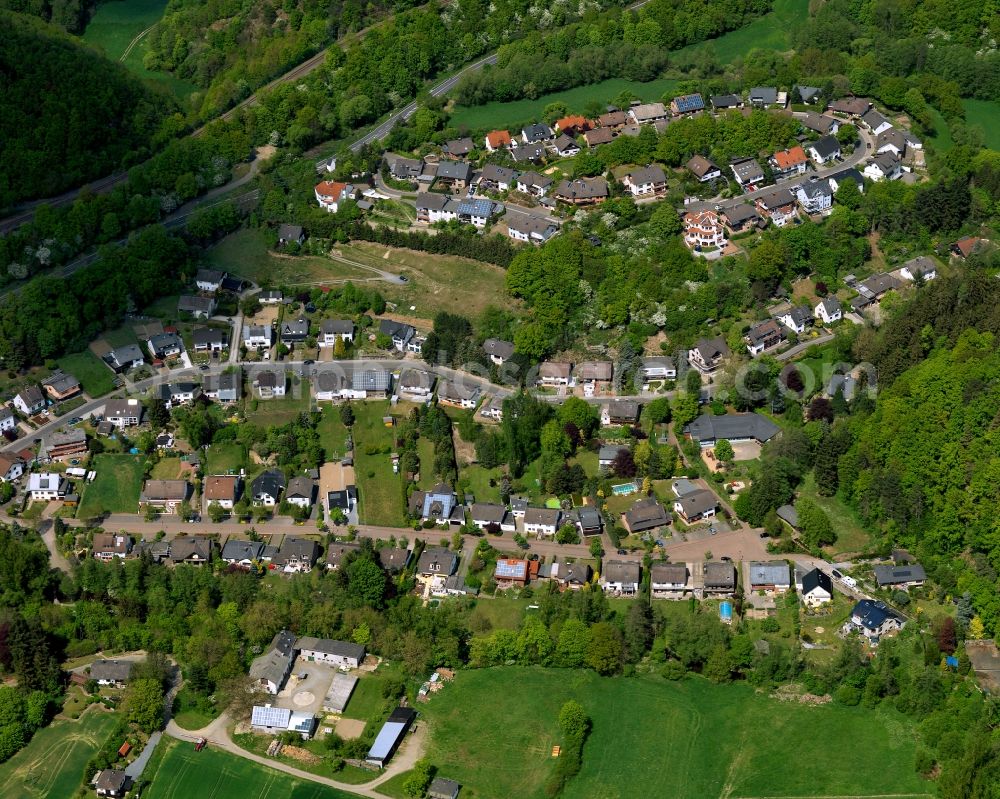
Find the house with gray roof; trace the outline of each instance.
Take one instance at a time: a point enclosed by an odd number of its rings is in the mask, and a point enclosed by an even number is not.
[[[245,540],[229,539],[221,551],[221,558],[225,563],[243,568],[250,568],[254,562],[260,562],[265,544],[262,542]]]
[[[424,576],[435,576],[439,575],[450,576],[456,572],[458,565],[458,555],[453,551],[439,547],[428,547],[420,556],[417,566],[417,572]]]
[[[650,567],[650,584],[651,598],[682,598],[687,592],[693,589],[690,578],[690,572],[686,563],[654,562]]]
[[[317,638],[308,636],[298,638],[296,644],[300,657],[309,662],[318,662],[339,667],[358,668],[364,661],[366,650],[364,646],[356,643],[323,638]]]
[[[208,297],[186,295],[179,296],[177,308],[179,313],[187,313],[196,318],[208,318],[214,313],[215,307],[215,300]]]
[[[655,497],[646,497],[635,502],[630,509],[621,516],[622,526],[631,534],[653,530],[670,524],[671,518],[665,509]]]
[[[640,564],[635,561],[605,560],[599,583],[604,592],[618,596],[633,596],[638,592],[641,573]]]
[[[724,439],[731,441],[755,441],[762,444],[778,435],[781,430],[771,420],[760,414],[752,412],[720,415],[702,414],[684,428],[684,433],[692,440],[700,443],[703,448],[714,446],[717,441]]]
[[[710,374],[717,370],[725,359],[730,356],[731,352],[724,338],[720,337],[699,339],[688,352],[688,361],[690,366],[705,374]]]
[[[716,515],[717,499],[713,492],[703,489],[698,489],[676,498],[673,505],[675,511],[686,523],[691,524],[704,519],[712,518]]]
[[[100,659],[94,661],[89,668],[90,678],[102,686],[122,687],[129,682],[134,662],[126,660]]]
[[[704,595],[728,595],[734,593],[736,589],[736,571],[733,563],[724,561],[712,561],[704,563],[702,569]]]
[[[267,652],[255,659],[252,663],[249,671],[249,675],[258,687],[270,694],[277,695],[282,689],[292,669],[296,655],[296,636],[288,630],[282,630],[275,635]]]
[[[928,579],[924,567],[916,563],[904,565],[885,564],[873,566],[873,571],[876,582],[880,588],[890,587],[895,588],[905,588],[922,585]]]
[[[749,90],[748,99],[749,105],[755,108],[764,108],[776,105],[778,102],[778,90],[774,87],[754,87]]]
[[[746,577],[747,586],[750,591],[762,591],[770,593],[782,593],[790,589],[791,583],[791,574],[789,565],[785,560],[764,562],[752,561],[747,564]]]
[[[657,164],[652,164],[645,167],[637,168],[632,170],[622,177],[622,183],[633,197],[645,197],[658,196],[666,192],[666,176],[662,168]]]
[[[730,167],[737,181],[743,189],[749,191],[760,187],[764,183],[765,175],[763,169],[756,159],[750,158],[746,158],[733,162]]]
[[[439,183],[451,186],[458,189],[465,189],[469,184],[472,177],[472,167],[467,163],[458,161],[442,160],[438,163],[435,179],[435,183]]]

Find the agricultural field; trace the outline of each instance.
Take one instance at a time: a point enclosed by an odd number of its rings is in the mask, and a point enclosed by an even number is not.
[[[473,107],[458,106],[452,112],[451,123],[454,127],[473,129],[502,128],[514,129],[541,119],[544,108],[552,102],[564,102],[571,112],[580,113],[588,103],[597,102],[603,105],[610,103],[624,92],[629,92],[646,102],[658,101],[676,88],[677,81],[670,79],[660,79],[649,82],[631,81],[619,78],[612,78],[598,83],[544,95],[538,98],[506,102],[495,102]]]
[[[138,508],[139,497],[142,489],[144,459],[141,455],[106,454],[96,455],[90,467],[98,472],[93,482],[86,484],[77,514],[78,518],[88,518],[105,513],[135,513]]]
[[[36,732],[29,744],[0,767],[0,795],[7,799],[69,799],[77,795],[86,764],[104,743],[115,723],[115,718],[112,714],[91,709],[76,721],[56,720],[51,725]]]
[[[710,797],[871,797],[889,795],[914,798],[934,796],[933,787],[914,773],[915,735],[909,720],[897,713],[829,705],[820,707],[778,702],[742,684],[717,686],[699,678],[670,683],[657,677],[603,678],[592,672],[517,667],[460,672],[457,679],[423,708],[432,728],[428,759],[447,768],[448,776],[462,783],[464,799],[499,797],[543,798],[545,782],[552,769],[551,747],[559,743],[557,719],[561,704],[572,697],[583,704],[594,725],[584,748],[582,769],[562,793],[569,799],[600,797],[659,796],[687,799]]]
[[[153,782],[144,794],[149,799],[185,799],[192,796],[201,799],[242,799],[251,796],[255,799],[355,799],[353,795],[313,782],[296,778],[210,746],[200,752],[195,752],[193,744],[165,738],[160,745],[166,750],[156,769],[144,775]]]
[[[89,350],[85,351],[64,356],[57,361],[58,366],[64,371],[76,377],[80,382],[85,393],[92,397],[98,397],[113,391],[115,376],[103,361]]]
[[[355,469],[359,495],[359,517],[364,524],[404,527],[403,498],[401,477],[393,472],[389,456],[393,448],[394,438],[392,429],[385,427],[381,419],[389,413],[388,401],[354,403],[355,420],[353,434],[358,444],[354,451]]]
[[[968,99],[962,100],[966,115],[966,121],[969,127],[979,127],[983,132],[985,146],[1000,151],[1000,104],[991,101]]]
[[[745,27],[734,30],[719,37],[688,46],[675,52],[675,59],[682,63],[692,56],[704,51],[712,53],[720,64],[729,64],[745,56],[753,49],[779,51],[791,50],[791,37],[807,20],[809,9],[809,0],[775,0],[772,11],[755,20]]]

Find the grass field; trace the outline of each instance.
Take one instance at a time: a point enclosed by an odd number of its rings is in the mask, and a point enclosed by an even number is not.
[[[389,455],[394,441],[392,429],[383,426],[382,419],[389,411],[388,401],[354,403],[355,419],[353,430],[354,439],[359,443],[355,450],[355,470],[359,494],[359,518],[365,524],[404,527],[404,522],[401,477],[393,472]],[[368,453],[368,447],[376,448],[378,452]]]
[[[243,446],[234,442],[220,443],[210,445],[207,451],[205,471],[206,474],[225,474],[247,468],[247,458]]]
[[[309,781],[300,779],[257,764],[246,759],[210,747],[196,753],[192,744],[165,738],[160,745],[166,750],[155,771],[143,775],[152,779],[152,785],[143,795],[149,799],[186,799],[191,796],[203,799],[313,799],[356,799],[353,795]]]
[[[59,367],[79,380],[85,393],[92,397],[98,397],[110,392],[114,387],[114,375],[108,367],[95,355],[89,349],[85,351],[64,356],[57,361]]]
[[[935,135],[931,138],[931,142],[936,150],[942,154],[950,150],[954,145],[950,129],[946,121],[941,113],[937,109],[930,107],[929,109],[933,120],[935,131]],[[995,147],[1000,147],[1000,138],[994,144]]]
[[[310,392],[308,382],[301,382],[296,385],[289,380],[284,397],[266,400],[260,399],[256,400],[257,405],[256,410],[250,410],[255,399],[247,399],[247,417],[249,422],[265,427],[280,426],[293,420],[301,413],[310,409]]]
[[[327,461],[343,458],[347,452],[346,443],[349,435],[347,429],[341,421],[338,408],[328,403],[324,403],[321,408],[321,417],[317,429],[324,452]]]
[[[552,102],[564,102],[572,113],[580,113],[587,104],[593,101],[606,105],[627,90],[645,101],[659,101],[666,94],[676,89],[677,81],[670,79],[660,79],[645,83],[616,78],[597,83],[545,95],[534,100],[526,99],[508,102],[495,102],[479,106],[468,107],[460,106],[454,109],[451,122],[456,127],[464,126],[470,129],[503,128],[515,129],[531,122],[540,120],[545,107]]]
[[[702,50],[709,49],[721,64],[729,64],[739,57],[744,57],[753,49],[780,51],[791,49],[791,36],[808,18],[809,0],[775,0],[773,10],[742,28],[730,32],[718,38],[690,45],[675,52],[672,61],[683,63],[688,60],[685,56],[692,56]]]
[[[78,518],[89,518],[105,512],[116,513],[133,513],[137,511],[139,498],[141,492],[144,460],[142,456],[123,454],[102,454],[95,457],[92,467],[97,473],[93,482],[86,484],[78,511]]]
[[[174,480],[180,479],[182,474],[182,463],[179,457],[164,457],[154,465],[150,473],[150,479]]]
[[[199,703],[198,697],[186,688],[182,688],[175,697],[172,718],[180,727],[186,730],[200,730],[212,722],[217,717],[218,713],[206,698]],[[210,707],[214,710],[209,712]]]
[[[83,39],[90,44],[101,49],[109,59],[116,61],[120,59],[135,36],[160,20],[167,4],[166,0],[115,0],[99,4],[83,35]]]
[[[77,721],[55,721],[49,726],[38,731],[28,745],[0,767],[0,795],[7,799],[69,799],[75,795],[82,781],[84,766],[106,739],[115,724],[115,717],[109,713],[90,710]]]
[[[743,685],[717,686],[697,678],[673,683],[655,677],[601,678],[592,672],[516,668],[464,671],[422,710],[432,725],[428,758],[463,785],[463,799],[516,796],[525,799],[544,796],[544,784],[552,768],[551,747],[559,742],[557,718],[561,704],[571,697],[583,703],[594,725],[584,749],[582,769],[561,794],[568,799],[641,796],[699,799],[710,797],[835,797],[861,799],[880,795],[932,797],[934,787],[914,773],[915,735],[911,723],[900,714],[834,706],[812,707],[778,702]]]
[[[829,554],[836,555],[858,553],[863,551],[871,542],[871,535],[862,525],[856,513],[837,496],[829,497],[820,496],[817,491],[814,477],[811,471],[804,480],[798,491],[798,495],[812,500],[825,511],[837,536],[837,540],[833,546],[825,549]]]
[[[991,149],[1000,150],[1000,103],[988,101],[969,99],[962,100],[966,115],[966,121],[969,126],[977,126],[982,129],[984,136],[984,144]]]
[[[490,502],[499,503],[501,498],[500,483],[503,470],[499,467],[492,469],[488,469],[478,464],[471,464],[459,467],[459,481],[463,486],[463,492],[472,493],[477,502]],[[491,480],[495,482],[494,486],[489,485]]]

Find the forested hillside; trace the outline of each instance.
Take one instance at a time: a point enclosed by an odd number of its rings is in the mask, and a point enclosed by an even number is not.
[[[61,27],[69,32],[78,34],[82,32],[93,9],[96,5],[96,0],[56,0],[52,3],[48,0],[0,0],[0,9],[5,9],[37,17]]]
[[[169,99],[155,94],[121,67],[106,60],[71,37],[34,18],[0,10],[3,44],[0,48],[0,208],[24,199],[50,196],[143,159],[164,115],[174,110]]]

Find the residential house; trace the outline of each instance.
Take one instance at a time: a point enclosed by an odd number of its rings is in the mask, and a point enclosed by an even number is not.
[[[207,504],[217,504],[224,509],[229,510],[233,509],[242,492],[242,478],[237,475],[206,476],[204,486],[204,499]]]
[[[195,352],[222,352],[228,345],[228,337],[225,331],[217,328],[198,328],[192,332],[192,342]]]
[[[58,431],[47,439],[44,452],[52,460],[62,460],[74,458],[80,458],[87,452],[87,435],[85,430],[78,428],[70,428]]]
[[[133,368],[138,368],[144,364],[144,357],[141,350],[137,344],[128,344],[113,350],[103,356],[104,362],[116,373],[121,373]]]
[[[127,427],[140,425],[143,414],[143,404],[137,399],[111,399],[107,401],[103,411],[105,421],[110,422],[113,426],[123,430]]]
[[[261,292],[257,295],[258,301],[261,305],[278,305],[282,303],[284,299],[283,294],[280,290],[266,290]]]
[[[353,321],[340,319],[326,319],[321,322],[320,327],[320,334],[317,340],[319,348],[335,347],[338,340],[342,341],[346,344],[354,341],[355,326]]]
[[[876,582],[880,588],[908,588],[914,586],[921,586],[927,578],[924,566],[914,563],[905,565],[874,565],[873,571]]]
[[[415,329],[410,325],[389,319],[381,319],[379,325],[379,333],[383,334],[389,337],[394,348],[400,351],[408,351],[410,344],[413,340],[416,333]]]
[[[515,163],[537,163],[541,161],[545,154],[545,146],[541,143],[533,143],[521,145],[515,143],[511,150],[511,156]]]
[[[159,361],[168,360],[180,356],[184,351],[184,347],[183,342],[179,335],[173,332],[165,332],[163,333],[154,335],[148,340],[147,345],[154,361]]]
[[[710,98],[710,102],[714,111],[723,111],[742,107],[743,101],[739,95],[733,94],[725,94],[721,95],[714,95]]]
[[[277,470],[267,470],[253,480],[251,484],[251,497],[254,504],[272,508],[277,505],[281,494],[285,487],[285,478],[283,473]]]
[[[670,104],[670,110],[676,116],[686,115],[699,112],[705,110],[705,103],[703,97],[699,94],[689,94],[673,98]]]
[[[24,474],[25,464],[24,460],[20,456],[4,453],[0,453],[0,482],[11,482],[17,480]]]
[[[580,206],[599,204],[608,199],[609,193],[607,181],[602,177],[580,178],[572,180],[563,180],[557,186],[554,193],[555,200],[573,205]]]
[[[472,176],[472,167],[468,163],[443,159],[438,163],[435,178],[435,183],[439,183],[459,190],[463,190],[470,184]]]
[[[156,480],[152,479],[145,481],[140,497],[140,505],[147,505],[166,513],[175,513],[181,503],[186,501],[190,495],[190,486],[186,480]]]
[[[448,484],[440,483],[428,491],[416,491],[411,494],[409,507],[412,515],[419,515],[422,521],[431,520],[438,524],[464,523],[464,514],[460,505],[458,505],[455,492]]]
[[[418,221],[433,224],[444,221],[450,221],[457,218],[456,203],[449,196],[439,193],[427,192],[418,194],[415,201],[415,207]]]
[[[627,448],[619,445],[602,445],[599,449],[598,454],[599,464],[599,469],[603,471],[610,470],[619,454],[623,451],[627,451]]]
[[[511,134],[505,130],[494,130],[486,134],[485,139],[485,145],[488,152],[494,152],[501,149],[510,149],[512,142]]]
[[[268,325],[264,325],[246,324],[243,329],[243,345],[248,349],[263,349],[270,348],[273,344],[273,329]]]
[[[586,563],[569,563],[561,562],[551,564],[550,577],[561,585],[562,589],[579,590],[589,583],[592,577],[592,571],[590,565]]]
[[[782,227],[792,221],[797,217],[795,198],[787,188],[780,188],[757,197],[755,204],[761,215],[771,220],[775,226]]]
[[[309,331],[309,322],[304,318],[300,318],[295,320],[286,320],[281,323],[280,328],[280,333],[281,341],[287,344],[301,343],[308,337]]]
[[[907,148],[907,141],[903,132],[896,128],[890,128],[885,130],[876,137],[874,149],[876,153],[892,152],[896,156],[901,159],[905,156]]]
[[[249,673],[256,686],[270,694],[277,695],[282,689],[292,669],[296,655],[296,635],[286,630],[281,630],[274,637],[268,650],[252,662]]]
[[[161,384],[153,390],[153,395],[162,400],[168,410],[186,404],[191,404],[202,392],[202,387],[198,384],[191,381],[179,381],[166,384]]]
[[[210,562],[213,548],[212,540],[206,537],[188,536],[173,539],[170,544],[169,558],[173,564],[186,563],[192,565],[202,565]]]
[[[636,125],[649,124],[668,119],[670,114],[662,102],[639,104],[631,107],[627,113],[629,117]]]
[[[763,170],[759,163],[754,158],[746,158],[731,163],[730,167],[738,183],[745,192],[754,191],[764,185],[765,181],[765,175]]]
[[[807,145],[809,155],[816,164],[824,164],[841,156],[841,147],[837,138],[832,135],[826,135]]]
[[[600,512],[594,507],[590,505],[585,505],[574,510],[575,521],[578,529],[582,536],[601,535],[603,528],[603,521]]]
[[[364,661],[366,650],[364,646],[356,643],[322,638],[306,637],[300,637],[297,641],[296,646],[299,650],[299,657],[309,662],[317,662],[344,668],[359,668]]]
[[[877,155],[872,159],[867,162],[863,170],[864,176],[876,182],[883,180],[894,180],[900,178],[902,174],[902,169],[900,160],[893,152],[885,152]]]
[[[703,489],[698,489],[676,498],[673,504],[674,511],[687,523],[691,524],[704,519],[714,518],[716,514],[717,498],[713,492]]]
[[[716,442],[724,439],[732,442],[753,441],[763,444],[778,435],[780,430],[770,419],[760,414],[750,412],[720,415],[702,414],[684,428],[684,433],[693,441],[699,442],[702,448],[715,446]]]
[[[459,201],[456,205],[455,210],[458,220],[466,224],[471,224],[478,228],[484,228],[493,216],[503,209],[503,205],[488,199],[480,198],[476,199],[466,199]]]
[[[450,576],[456,572],[458,565],[458,555],[453,551],[439,547],[427,547],[418,559],[417,572],[423,576]]]
[[[284,371],[266,370],[262,370],[255,373],[252,384],[254,392],[262,399],[272,399],[285,396],[286,392],[286,377]]]
[[[370,399],[385,399],[390,396],[392,385],[392,373],[381,369],[353,370],[351,377],[351,388],[349,398]]]
[[[614,399],[601,407],[601,426],[617,425],[622,426],[633,426],[637,424],[641,407],[637,401],[628,399]]]
[[[464,380],[441,380],[438,385],[437,395],[439,404],[462,409],[474,409],[478,403],[481,391],[479,387],[466,384]]]
[[[432,373],[416,369],[407,369],[401,373],[397,381],[397,391],[400,397],[419,402],[428,402],[432,395],[435,377]]]
[[[526,126],[522,129],[521,138],[525,144],[536,144],[548,141],[553,138],[553,131],[545,124],[538,123]]]
[[[967,236],[957,240],[950,248],[953,254],[959,258],[964,259],[981,250],[988,241],[979,237]]]
[[[815,87],[800,85],[795,85],[794,90],[803,104],[813,104],[818,100],[822,92],[822,91],[819,87]]]
[[[215,300],[210,297],[191,295],[181,295],[178,299],[177,307],[178,313],[182,314],[186,313],[197,319],[207,319],[214,313],[215,307]]]
[[[342,203],[354,196],[355,191],[353,186],[342,182],[324,181],[315,186],[314,193],[316,200],[320,207],[330,213],[336,213]]]
[[[586,393],[592,394],[597,391],[610,389],[613,375],[613,364],[609,361],[584,361],[575,366],[574,372],[575,382],[583,385]]]
[[[498,394],[493,396],[480,407],[479,415],[497,422],[502,421],[503,415],[503,402],[507,395]]]
[[[744,202],[723,209],[721,215],[731,234],[737,234],[748,230],[755,226],[760,226],[763,221],[754,207]]]
[[[727,244],[725,229],[717,212],[708,209],[684,214],[684,242],[690,249],[700,250],[706,248],[722,248]]]
[[[360,544],[355,542],[342,542],[334,541],[327,546],[326,553],[326,567],[330,570],[335,570],[339,569],[343,562],[346,555],[350,553],[358,553],[362,550]]]
[[[572,136],[577,135],[591,129],[593,125],[589,119],[580,115],[569,115],[558,120],[554,124],[555,132],[568,134]]]
[[[796,589],[806,606],[815,608],[831,602],[833,597],[833,588],[832,581],[829,575],[817,568],[801,573],[796,569]]]
[[[502,558],[497,560],[494,573],[494,578],[498,589],[503,590],[516,587],[523,587],[527,585],[529,579],[530,567],[529,561],[522,559],[514,559]]]
[[[622,525],[631,535],[657,529],[669,525],[671,521],[671,517],[661,503],[654,497],[648,497],[636,501],[629,510],[624,513],[621,518]]]
[[[220,288],[223,280],[226,276],[226,272],[219,270],[200,268],[196,271],[195,282],[197,289],[202,292],[213,293],[217,292]]]
[[[688,351],[688,359],[689,365],[704,374],[710,374],[716,371],[722,364],[724,360],[730,356],[731,352],[722,336],[710,339],[704,338],[698,340],[693,348]]]
[[[841,185],[848,181],[853,182],[858,188],[859,192],[864,193],[864,177],[859,171],[853,168],[848,168],[828,176],[827,181],[835,194]]]
[[[454,158],[464,158],[470,154],[475,148],[473,140],[469,137],[464,137],[446,142],[442,150]]]
[[[294,243],[301,246],[307,237],[302,226],[283,223],[278,226],[277,234],[279,247]]]
[[[572,157],[579,154],[581,150],[575,139],[566,134],[562,134],[556,138],[552,145],[555,152],[559,157]]]
[[[545,196],[551,188],[553,182],[551,178],[540,174],[534,171],[527,171],[516,176],[516,191],[526,194],[537,197]]]
[[[557,508],[550,508],[528,507],[525,513],[523,523],[525,534],[534,535],[540,538],[544,536],[550,537],[555,535],[558,530],[563,513]]]
[[[204,396],[221,403],[229,403],[237,401],[240,397],[242,386],[242,372],[236,368],[231,371],[226,371],[219,375],[207,375],[204,379],[202,388]]]
[[[812,215],[829,213],[832,208],[834,191],[827,180],[811,179],[801,183],[794,187],[795,197],[806,213]]]
[[[645,380],[672,380],[676,379],[677,374],[675,362],[673,358],[668,356],[648,356],[642,358],[642,363],[641,367],[642,375]]]
[[[703,588],[705,595],[732,595],[736,589],[736,571],[733,563],[724,561],[712,561],[703,563]]]
[[[771,348],[780,345],[786,338],[785,334],[778,323],[772,319],[753,324],[744,337],[748,352],[753,358]]]
[[[93,783],[97,797],[110,797],[114,799],[118,799],[127,795],[133,784],[133,779],[122,770],[114,769],[103,769],[95,775]]]
[[[633,197],[641,197],[662,196],[666,191],[667,184],[665,172],[657,163],[645,167],[634,169],[624,175],[621,182]]]
[[[683,563],[656,562],[651,564],[649,572],[650,576],[650,586],[651,598],[683,598],[686,592],[691,590],[690,573],[687,565]]]
[[[483,349],[488,356],[491,362],[497,365],[501,365],[512,357],[514,353],[514,345],[510,342],[493,338],[484,340]]]
[[[779,93],[777,89],[773,87],[754,87],[749,90],[748,99],[749,105],[754,108],[765,108],[777,105],[779,102]]]
[[[422,161],[418,159],[414,159],[393,154],[386,154],[385,158],[389,173],[394,179],[404,181],[416,181],[420,176],[423,170],[424,165]]]
[[[824,388],[824,394],[832,399],[839,391],[848,402],[852,400],[857,389],[857,381],[854,376],[837,373],[830,376],[829,380]]]
[[[849,626],[856,630],[868,640],[872,645],[876,645],[883,636],[899,630],[905,625],[905,619],[883,602],[869,599],[863,599],[854,606],[851,612]]]
[[[0,433],[10,434],[11,436],[15,435],[14,431],[16,431],[18,426],[18,421],[14,414],[13,410],[7,406],[0,406]]]
[[[843,311],[840,301],[835,297],[831,296],[823,299],[818,303],[814,309],[814,318],[820,320],[825,324],[829,324],[839,321],[843,318]]]
[[[799,117],[800,123],[807,129],[824,136],[837,133],[840,126],[840,121],[833,117],[818,114],[810,111]]]
[[[514,532],[516,529],[513,517],[504,505],[493,503],[474,503],[470,508],[470,517],[473,524],[483,531],[496,533],[505,532]]]
[[[762,562],[752,561],[747,564],[746,581],[750,591],[763,591],[767,593],[782,593],[788,591],[791,585],[789,564],[785,560]]]
[[[540,364],[538,368],[538,374],[537,385],[547,387],[569,386],[570,378],[572,368],[571,364],[564,362],[545,361]]]
[[[869,109],[861,118],[861,122],[876,136],[893,127],[892,123],[888,119],[875,109]]]
[[[610,128],[600,127],[583,133],[583,137],[587,145],[592,148],[609,143],[615,138],[615,132]]]
[[[812,318],[807,310],[797,306],[783,312],[776,317],[778,321],[787,328],[798,335],[803,334],[812,322]]]
[[[859,295],[851,300],[852,310],[860,310],[880,301],[883,296],[890,291],[895,290],[903,286],[903,281],[888,273],[879,273],[856,285]]]
[[[628,124],[629,116],[623,111],[616,109],[612,109],[598,117],[598,125],[602,128],[619,129]]]
[[[802,147],[797,145],[788,149],[776,152],[769,160],[775,175],[775,179],[783,179],[804,173],[808,164],[808,158]]]
[[[709,159],[701,155],[695,155],[687,162],[686,167],[700,182],[704,183],[721,178],[722,174],[721,169]]]
[[[627,596],[634,596],[638,591],[639,587],[641,570],[638,562],[633,561],[605,560],[599,583],[603,591],[614,595]]]
[[[93,558],[107,563],[117,558],[122,559],[126,558],[132,549],[132,539],[127,533],[94,533],[93,538],[91,552]]]
[[[934,260],[927,256],[919,256],[905,262],[900,269],[900,276],[909,281],[921,280],[926,282],[935,279],[937,275],[936,270],[937,265]]]
[[[860,118],[867,113],[872,106],[872,102],[865,98],[849,97],[831,101],[828,105],[828,109],[834,112]]]
[[[314,501],[316,488],[313,480],[305,476],[297,476],[288,480],[288,483],[285,494],[285,500],[290,504],[302,508],[310,509]]]
[[[48,378],[42,382],[42,386],[49,398],[55,402],[60,402],[75,396],[81,393],[81,386],[80,382],[77,378],[70,374],[58,370]]]
[[[18,392],[13,399],[13,406],[25,416],[31,416],[43,410],[46,406],[46,401],[42,391],[37,385],[31,385]]]
[[[515,170],[493,164],[485,164],[478,178],[478,187],[480,191],[491,190],[497,190],[503,192],[507,191],[514,186],[518,178],[518,174]]]
[[[536,245],[540,245],[546,242],[559,231],[558,225],[543,217],[521,213],[510,212],[505,219],[509,237],[515,240],[526,242]]]
[[[319,545],[312,540],[294,536],[285,536],[279,549],[272,559],[272,564],[286,573],[309,573],[319,558]]]
[[[405,548],[395,548],[386,546],[377,550],[380,563],[385,570],[390,573],[398,573],[407,567],[410,561],[412,555],[411,551]]]

